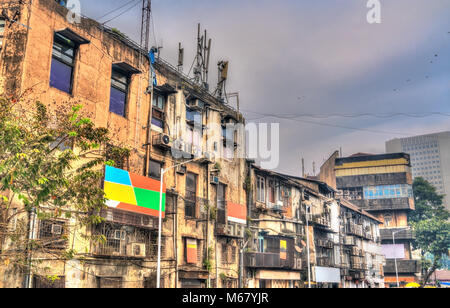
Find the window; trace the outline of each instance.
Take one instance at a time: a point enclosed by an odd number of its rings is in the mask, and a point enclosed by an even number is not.
[[[47,220],[41,220],[39,223],[39,230],[38,237],[40,241],[42,246],[51,249],[65,249],[66,247],[65,226],[65,222],[61,221]]]
[[[106,159],[109,161],[114,161],[114,166],[115,168],[124,169],[128,163],[128,156],[123,154],[119,148],[111,144],[107,144],[106,147]]]
[[[98,288],[122,288],[123,278],[121,277],[97,277],[97,282]]]
[[[63,276],[57,276],[54,280],[49,279],[46,277],[38,275],[34,275],[33,278],[33,288],[42,289],[52,289],[65,288],[65,277]]]
[[[126,116],[126,104],[128,93],[129,79],[128,74],[118,69],[113,67],[112,72],[111,79],[110,106],[109,111],[124,117]]]
[[[222,264],[227,264],[229,263],[228,246],[229,245],[223,244],[222,245]]]
[[[275,193],[276,195],[275,188],[275,182],[273,181],[269,181],[268,190],[268,200],[270,203],[275,204]]]
[[[196,175],[192,173],[188,173],[186,177],[186,186],[185,207],[185,216],[187,217],[191,217],[195,218],[196,216],[196,207],[197,185],[197,175]]]
[[[265,180],[263,177],[259,177],[258,175],[257,180],[257,201],[260,202],[264,203],[265,201]]]
[[[73,74],[75,58],[76,46],[74,42],[67,38],[57,33],[56,33],[54,37],[51,68],[50,81],[50,86],[70,94],[72,93]]]
[[[391,226],[392,222],[392,215],[388,214],[384,215],[384,225],[387,227]]]
[[[226,203],[225,194],[226,186],[220,183],[217,187],[217,222],[221,224],[226,224]]]
[[[152,125],[154,125],[162,129],[164,128],[164,113],[166,102],[166,96],[156,93],[154,93],[153,101],[152,104],[153,108],[152,113]]]
[[[149,172],[148,176],[155,179],[160,180],[161,176],[161,170],[162,166],[161,162],[150,160],[149,163]]]
[[[1,18],[0,18],[0,50],[1,50],[3,46],[3,42],[5,27],[5,19]]]

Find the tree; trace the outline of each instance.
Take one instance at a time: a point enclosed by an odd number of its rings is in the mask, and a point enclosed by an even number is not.
[[[436,188],[423,178],[419,177],[414,180],[413,187],[414,196],[415,204],[415,211],[411,211],[408,218],[409,222],[419,222],[425,219],[437,218],[441,219],[446,220],[450,217],[450,213],[446,209],[443,203],[444,196],[436,193]]]
[[[422,287],[426,285],[431,276],[441,265],[442,256],[448,253],[450,245],[450,224],[448,221],[450,214],[443,205],[443,196],[436,193],[436,189],[428,182],[422,178],[416,178],[413,184],[414,198],[415,199],[416,211],[411,212],[409,216],[409,222],[415,233],[415,238],[413,242],[413,246],[421,251],[423,275],[422,280]],[[432,261],[426,260],[425,255],[428,254],[432,255]]]
[[[42,221],[57,218],[75,218],[80,225],[101,223],[102,219],[99,215],[100,210],[105,207],[104,193],[101,184],[103,177],[103,164],[115,165],[114,161],[107,160],[111,156],[121,155],[122,159],[129,154],[129,150],[118,147],[110,148],[111,153],[107,153],[105,145],[111,143],[107,128],[97,128],[89,118],[82,115],[82,107],[79,105],[56,107],[51,111],[41,102],[32,103],[17,99],[0,98],[0,246],[8,240],[13,248],[1,250],[5,264],[9,264],[29,274],[33,267],[31,255],[37,251],[46,251],[45,244],[29,237],[33,216]],[[53,251],[53,257],[64,259],[72,257],[75,251],[62,251],[56,256]],[[20,219],[12,228],[11,222]],[[16,211],[12,211],[13,206]]]

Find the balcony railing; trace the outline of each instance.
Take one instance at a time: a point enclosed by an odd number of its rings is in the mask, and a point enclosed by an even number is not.
[[[421,268],[420,263],[418,260],[408,260],[401,259],[397,260],[397,269],[398,273],[402,274],[406,274],[417,273],[421,272]],[[391,274],[396,272],[395,265],[395,260],[393,259],[388,259],[386,260],[386,264],[384,267],[384,272],[387,273],[391,273]]]
[[[392,233],[395,232],[395,240],[407,240],[414,239],[414,235],[413,231],[405,228],[383,228],[385,229],[380,229],[380,234],[381,240],[386,241],[392,241]],[[403,231],[400,230],[404,229],[403,230]]]
[[[244,265],[248,267],[259,268],[294,268],[294,264],[293,260],[284,260],[280,258],[280,253],[268,253],[250,252],[246,252],[244,258]]]

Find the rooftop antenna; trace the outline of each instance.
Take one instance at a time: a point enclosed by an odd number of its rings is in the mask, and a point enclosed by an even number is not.
[[[194,74],[194,80],[197,84],[201,84],[208,90],[208,81],[209,63],[211,48],[211,44],[212,40],[207,38],[207,31],[205,30],[203,35],[201,35],[201,27],[199,22],[198,26],[197,43],[197,52],[195,61]]]
[[[302,159],[302,176],[304,179],[305,175],[305,162],[303,157]]]
[[[181,72],[183,71],[184,59],[184,48],[182,48],[181,42],[179,42],[178,59],[178,71]]]
[[[142,8],[141,30],[141,37],[140,46],[145,49],[145,50],[148,54],[149,48],[149,39],[150,29],[151,7],[151,0],[142,0],[143,3]]]
[[[229,62],[227,61],[219,61],[218,64],[218,81],[216,93],[217,93],[216,97],[220,100],[223,100],[223,95],[225,91],[225,86],[228,75],[228,70]]]

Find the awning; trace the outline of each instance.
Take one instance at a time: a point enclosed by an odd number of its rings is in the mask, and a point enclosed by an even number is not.
[[[160,86],[156,86],[155,85],[154,90],[163,94],[165,94],[170,95],[168,94],[173,94],[177,93],[177,90],[173,87],[167,83]]]
[[[138,74],[142,73],[141,72],[139,69],[135,68],[129,64],[125,62],[116,62],[118,63],[113,63],[113,69],[116,69],[121,71],[129,75]]]
[[[90,41],[84,38],[76,33],[70,29],[69,28],[65,28],[65,29],[58,31],[55,32],[69,39],[75,43],[79,45],[86,44],[90,43]]]

